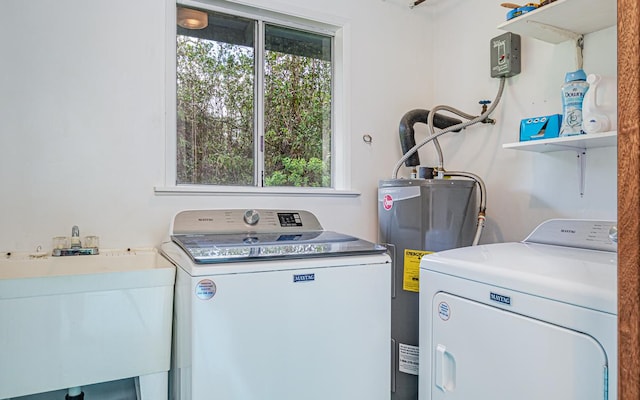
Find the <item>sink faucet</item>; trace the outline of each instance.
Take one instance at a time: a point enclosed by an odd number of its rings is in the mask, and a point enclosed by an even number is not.
[[[90,247],[83,248],[81,243],[79,227],[75,224],[72,228],[70,243],[70,247],[66,248],[56,247],[53,249],[52,256],[66,256],[89,255],[99,255],[98,242],[98,236],[87,236],[85,239],[85,245]]]
[[[72,228],[71,241],[70,240],[71,248],[80,248],[81,246],[80,235],[78,226],[74,225]]]

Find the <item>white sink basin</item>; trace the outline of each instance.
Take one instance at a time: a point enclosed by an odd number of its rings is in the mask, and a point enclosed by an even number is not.
[[[0,255],[0,399],[74,387],[132,377],[160,375],[162,381],[169,368],[170,359],[173,292],[176,268],[154,250],[133,250],[129,251],[103,251],[100,255],[32,258],[25,254]]]

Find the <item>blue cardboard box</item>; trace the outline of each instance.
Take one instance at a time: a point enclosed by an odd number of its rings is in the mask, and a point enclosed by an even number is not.
[[[521,120],[520,131],[520,141],[526,141],[543,139],[554,138],[559,136],[562,119],[561,113],[547,116],[534,117]]]

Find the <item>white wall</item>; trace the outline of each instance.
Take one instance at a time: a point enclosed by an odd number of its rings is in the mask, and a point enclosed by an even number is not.
[[[38,244],[49,250],[52,236],[69,234],[72,225],[78,224],[82,234],[99,234],[104,248],[156,246],[165,238],[172,215],[181,209],[246,207],[307,208],[318,215],[325,228],[376,240],[376,191],[378,179],[388,178],[401,152],[397,134],[399,118],[408,110],[448,104],[473,114],[479,112],[478,100],[494,98],[499,82],[489,77],[489,39],[503,33],[495,28],[507,14],[497,1],[430,0],[411,11],[404,0],[251,0],[246,2],[314,17],[315,13],[347,21],[351,35],[348,43],[351,53],[348,81],[350,126],[351,182],[362,195],[355,198],[258,196],[157,196],[152,188],[164,185],[165,153],[165,3],[157,0],[29,0],[3,2],[0,20],[0,252],[34,250]],[[566,72],[574,69],[572,44],[553,45],[522,37],[523,73],[509,80],[495,116],[497,125],[476,127],[442,138],[446,168],[474,172],[482,177],[488,185],[488,222],[482,242],[520,240],[540,221],[553,217],[616,218],[616,148],[589,150],[585,197],[579,197],[576,153],[538,154],[502,149],[501,144],[516,141],[521,118],[562,112],[559,89]],[[616,73],[615,27],[586,36],[585,71],[615,77]],[[435,152],[428,146],[420,152],[424,166],[435,163]],[[615,104],[615,90],[611,86],[605,96],[610,106]],[[371,146],[362,142],[363,133],[374,137]],[[426,134],[421,126],[417,136]]]
[[[127,1],[31,0],[3,4],[0,22],[0,178],[4,188],[0,200],[0,251],[32,251],[39,245],[49,250],[51,237],[68,234],[73,224],[79,225],[82,234],[98,234],[105,248],[155,246],[165,238],[173,213],[186,208],[307,208],[318,215],[325,228],[376,240],[376,190],[378,180],[390,177],[391,169],[401,154],[397,133],[399,119],[407,110],[448,104],[471,113],[479,112],[479,99],[494,99],[499,81],[489,77],[489,40],[503,32],[495,29],[507,13],[497,1],[431,0],[410,11],[403,0],[329,0],[321,2],[309,0],[246,0],[250,4],[348,22],[350,65],[348,76],[351,180],[354,188],[362,193],[360,197],[212,196],[157,196],[152,188],[164,185],[165,155],[165,3],[153,0]],[[522,74],[509,79],[501,102],[494,115],[497,125],[473,127],[442,139],[446,168],[474,172],[482,177],[488,185],[488,222],[482,242],[519,240],[543,219],[554,217],[616,218],[616,148],[590,150],[587,155],[586,192],[581,198],[575,152],[540,154],[502,149],[501,144],[516,141],[521,118],[561,112],[559,88],[566,72],[574,69],[574,51],[570,42],[554,45],[523,37]],[[585,71],[616,77],[615,27],[586,36]],[[424,166],[435,163],[435,152],[428,145],[420,151]],[[615,104],[615,87],[606,90],[610,107]],[[361,140],[365,133],[374,137],[370,146]],[[418,126],[418,139],[427,131]]]
[[[348,77],[351,163],[353,189],[363,193],[359,198],[259,196],[157,196],[153,187],[164,185],[165,158],[165,111],[165,78],[165,2],[154,0],[125,1],[31,0],[4,3],[0,18],[0,179],[4,187],[0,200],[0,251],[33,251],[38,245],[50,250],[52,236],[69,235],[72,224],[80,227],[81,235],[98,234],[104,248],[156,246],[166,237],[170,220],[176,211],[191,208],[304,208],[316,213],[326,228],[375,240],[377,232],[376,203],[377,179],[388,175],[392,160],[398,157],[397,123],[405,110],[429,100],[430,86],[424,83],[432,76],[430,52],[423,39],[429,36],[428,16],[390,2],[363,0],[341,1],[284,0],[279,2],[254,0],[249,3],[313,17],[317,15],[347,22],[351,54]],[[363,133],[374,136],[371,146],[362,142]]]
[[[440,140],[445,156],[445,168],[452,170],[463,170],[475,173],[484,179],[488,188],[487,223],[481,242],[521,240],[539,223],[548,218],[591,218],[616,219],[616,148],[592,149],[587,151],[586,183],[584,196],[580,197],[577,153],[572,151],[545,154],[503,149],[502,144],[518,141],[520,119],[562,113],[560,88],[564,81],[565,73],[576,69],[575,47],[571,41],[555,45],[522,36],[522,73],[507,80],[503,97],[493,117],[498,120],[495,126],[474,126],[460,133],[453,133]],[[474,114],[479,114],[478,100],[495,98],[500,81],[490,77],[490,39],[504,33],[495,27],[504,21],[508,10],[499,6],[501,1],[432,0],[425,5],[433,21],[434,76],[425,83],[434,87],[434,105],[447,104]],[[584,72],[603,75],[607,81],[600,91],[600,99],[610,112],[610,118],[615,122],[616,92],[616,28],[585,35]],[[429,144],[421,151],[423,164],[436,161],[435,152]]]

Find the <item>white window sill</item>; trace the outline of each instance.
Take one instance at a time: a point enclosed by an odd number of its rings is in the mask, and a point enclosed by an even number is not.
[[[286,187],[244,187],[204,185],[181,185],[177,186],[154,187],[154,191],[156,195],[232,195],[259,196],[285,196],[289,197],[293,196],[312,197],[358,197],[361,193],[356,191],[348,190],[341,190],[329,188],[308,188]]]

